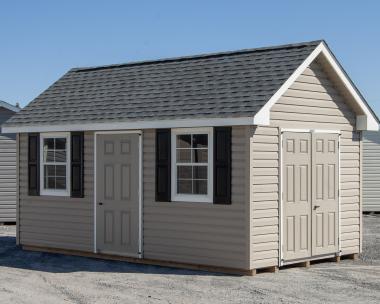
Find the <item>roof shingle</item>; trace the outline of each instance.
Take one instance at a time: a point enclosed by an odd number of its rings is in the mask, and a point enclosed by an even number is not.
[[[145,120],[232,117],[242,117],[253,116],[270,98],[302,63],[321,41],[303,43],[267,48],[252,49],[232,52],[133,63],[89,68],[80,68],[72,69],[7,122],[6,126],[54,125],[103,122],[140,121]]]

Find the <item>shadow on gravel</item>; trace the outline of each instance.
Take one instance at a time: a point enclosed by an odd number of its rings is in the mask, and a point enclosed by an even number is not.
[[[15,241],[15,237],[7,236],[0,236],[0,266],[45,272],[58,273],[87,272],[97,272],[130,273],[180,275],[215,276],[230,276],[224,274],[212,273],[204,271],[197,271],[178,269],[166,267],[146,265],[137,264],[119,261],[111,261],[92,258],[69,256],[61,254],[47,253],[27,251],[22,250],[20,246],[16,246]]]

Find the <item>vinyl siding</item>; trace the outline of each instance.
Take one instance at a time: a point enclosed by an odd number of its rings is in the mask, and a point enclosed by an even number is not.
[[[251,255],[250,260],[251,264],[251,268],[258,268],[276,265],[278,264],[279,234],[278,202],[279,198],[279,132],[278,128],[272,127],[250,127],[250,151],[252,159],[250,169],[251,183],[251,202],[250,206],[251,210]]]
[[[12,134],[1,134],[0,130],[0,223],[7,222],[16,222],[16,135]],[[0,125],[10,118],[15,113],[7,109],[1,108],[0,111]]]
[[[271,127],[251,127],[250,147],[251,159],[251,208],[252,212],[251,223],[251,267],[256,268],[277,265],[279,256],[279,182],[278,178],[279,166],[279,128],[342,130],[341,143],[341,249],[343,254],[358,253],[360,249],[360,133],[355,131],[356,120],[355,115],[342,96],[335,87],[333,82],[322,69],[318,62],[315,62],[303,72],[295,82],[271,109]]]
[[[363,136],[363,211],[373,211],[380,212],[380,132],[365,132]]]
[[[16,222],[16,144],[15,135],[4,134],[0,134],[0,222]]]
[[[27,161],[28,138],[27,134],[20,134],[20,138],[19,147],[20,151],[19,176],[20,191],[19,198],[19,241],[21,245],[29,245],[46,247],[88,251],[93,251],[93,151],[93,132],[86,132],[84,144],[84,183],[85,191],[84,198],[77,198],[53,196],[28,196]]]
[[[248,127],[233,127],[232,132],[232,205],[215,205],[207,203],[155,202],[155,130],[144,130],[143,139],[143,167],[144,207],[143,222],[144,258],[177,262],[245,269],[249,269],[249,166]]]

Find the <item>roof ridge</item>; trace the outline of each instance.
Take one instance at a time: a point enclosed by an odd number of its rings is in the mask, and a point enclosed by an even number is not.
[[[211,58],[241,54],[257,52],[272,50],[277,50],[294,48],[298,47],[307,46],[317,45],[326,42],[322,39],[316,40],[297,43],[278,45],[266,47],[262,47],[229,51],[210,53],[201,54],[197,55],[193,55],[174,57],[159,59],[146,60],[138,61],[134,61],[127,63],[114,64],[88,67],[74,68],[69,71],[74,72],[84,72],[89,71],[106,69],[117,68],[128,66],[142,65],[149,64],[161,63],[170,62],[191,60],[196,59],[207,58]]]

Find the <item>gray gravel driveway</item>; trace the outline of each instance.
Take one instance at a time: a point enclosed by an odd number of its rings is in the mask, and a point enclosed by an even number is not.
[[[314,264],[310,269],[298,268],[285,269],[275,274],[266,273],[251,277],[243,277],[174,269],[162,267],[139,265],[123,262],[97,260],[89,258],[74,257],[52,254],[22,251],[15,246],[14,226],[0,226],[0,303],[56,303],[129,303],[244,303],[380,303],[380,216],[364,216],[365,231],[364,250],[359,261],[344,260],[340,264],[330,263]]]

